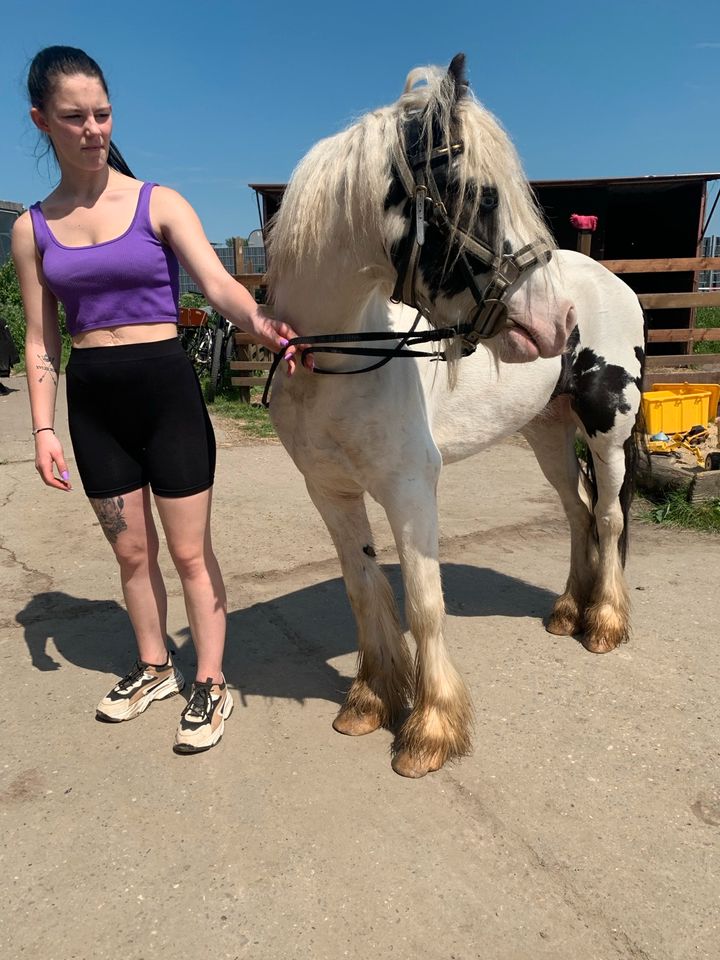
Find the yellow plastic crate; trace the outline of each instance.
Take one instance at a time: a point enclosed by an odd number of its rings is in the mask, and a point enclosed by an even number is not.
[[[656,383],[652,385],[651,391],[669,391],[683,395],[695,393],[703,393],[707,391],[710,393],[707,416],[706,418],[702,420],[703,425],[714,421],[718,414],[718,404],[720,401],[720,384],[714,383],[693,384],[693,383],[684,382],[675,384],[663,383]]]
[[[642,400],[647,433],[652,435],[663,432],[669,435],[689,430],[696,425],[703,425],[707,423],[710,398],[710,391],[694,392],[685,394],[671,390],[654,390],[643,393]]]

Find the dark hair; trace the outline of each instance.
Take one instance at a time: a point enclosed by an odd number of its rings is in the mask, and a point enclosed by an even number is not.
[[[28,72],[28,91],[31,105],[41,110],[45,109],[49,99],[53,95],[59,76],[74,76],[79,74],[97,79],[109,97],[108,87],[100,65],[81,49],[67,46],[50,46],[39,51],[33,59]],[[108,165],[119,172],[131,177],[135,177],[112,140],[108,152]],[[51,140],[49,146],[55,154]]]

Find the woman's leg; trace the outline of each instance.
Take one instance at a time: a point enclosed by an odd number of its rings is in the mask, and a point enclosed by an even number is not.
[[[127,610],[136,636],[140,659],[146,663],[157,665],[166,663],[168,658],[166,625],[167,609],[167,596],[158,562],[159,541],[152,515],[149,488],[144,487],[129,493],[110,498],[90,499],[104,533],[113,549],[120,568],[122,588]]]
[[[212,493],[211,489],[185,497],[170,497],[154,496],[166,536],[169,550],[181,580],[189,623],[197,655],[197,681],[211,680],[218,685],[223,682],[222,663],[225,640],[227,599],[221,572],[212,548],[210,522]]]

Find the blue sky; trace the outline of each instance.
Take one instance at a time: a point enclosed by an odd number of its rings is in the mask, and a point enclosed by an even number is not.
[[[718,87],[720,35],[717,0],[622,0],[537,2],[533,0],[393,3],[368,0],[360,4],[195,0],[126,0],[112,4],[82,0],[3,0],[1,19],[5,41],[0,66],[0,198],[29,204],[50,192],[55,181],[52,169],[34,157],[37,139],[27,115],[25,80],[28,63],[37,50],[52,43],[81,46],[100,63],[108,81],[115,114],[115,140],[137,176],[176,187],[196,207],[211,241],[248,233],[259,224],[250,182],[285,182],[300,158],[319,139],[341,129],[366,110],[395,101],[412,66],[448,62],[460,49],[467,54],[470,82],[476,94],[509,130],[532,180],[720,171]],[[720,233],[718,214],[712,225]]]

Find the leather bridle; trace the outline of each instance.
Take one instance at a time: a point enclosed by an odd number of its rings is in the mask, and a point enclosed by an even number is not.
[[[553,250],[543,241],[531,242],[515,252],[497,252],[482,239],[452,223],[437,184],[434,171],[440,164],[449,166],[451,158],[464,152],[464,142],[459,140],[428,150],[422,140],[422,115],[416,115],[399,125],[398,133],[404,148],[398,152],[394,169],[406,197],[412,202],[410,227],[401,244],[397,280],[391,300],[417,308],[431,322],[435,305],[422,296],[417,283],[417,273],[428,223],[433,224],[445,237],[448,249],[447,261],[451,263],[453,256],[464,274],[467,288],[476,302],[476,308],[470,320],[457,328],[457,335],[462,338],[464,353],[471,353],[479,341],[491,338],[498,334],[506,323],[507,309],[505,298],[509,289],[529,267],[549,262]],[[468,255],[481,263],[485,269],[476,273],[470,265]],[[495,188],[485,188],[484,195],[490,199]]]
[[[399,121],[398,133],[405,150],[398,151],[393,169],[399,184],[412,204],[409,230],[399,245],[396,283],[391,300],[405,303],[418,311],[410,331],[386,331],[317,335],[290,339],[288,345],[298,347],[303,355],[310,353],[338,354],[380,358],[365,367],[349,370],[324,369],[316,365],[314,373],[332,375],[347,375],[364,373],[377,369],[396,357],[428,357],[435,360],[447,359],[442,351],[414,351],[413,346],[461,338],[463,356],[473,353],[478,342],[496,336],[506,324],[507,310],[505,298],[510,287],[533,265],[548,263],[553,250],[543,241],[531,242],[515,252],[496,252],[484,240],[452,223],[432,170],[439,165],[449,165],[451,158],[465,151],[463,140],[431,148],[429,155],[422,141],[422,115],[417,112],[404,121]],[[469,322],[451,327],[437,327],[419,333],[415,332],[422,315],[431,323],[435,307],[418,289],[417,276],[428,222],[434,225],[447,237],[447,263],[454,256],[465,276],[467,286],[476,302],[476,308]],[[262,402],[267,407],[271,380],[283,354],[275,355],[265,386]],[[396,341],[392,347],[360,347],[346,344],[388,341]],[[467,255],[483,264],[484,269],[474,272]]]

